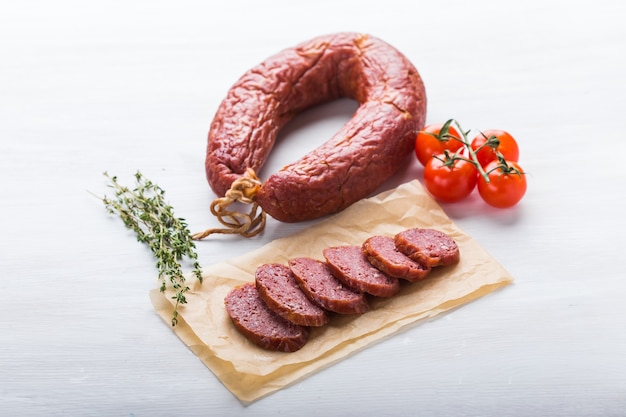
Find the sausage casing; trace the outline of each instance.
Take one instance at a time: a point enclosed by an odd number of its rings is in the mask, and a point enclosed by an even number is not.
[[[318,37],[278,53],[245,73],[232,87],[218,109],[210,127],[205,168],[209,183],[216,195],[223,196],[234,181],[242,176],[249,168],[258,173],[270,154],[279,130],[297,114],[310,107],[343,97],[354,99],[360,105],[353,116],[333,137],[313,151],[271,175],[263,182],[256,198],[259,205],[271,216],[283,222],[295,222],[318,218],[341,210],[373,192],[399,168],[412,153],[416,134],[424,125],[426,114],[426,92],[419,73],[407,58],[387,43],[369,35],[353,33],[338,33]]]

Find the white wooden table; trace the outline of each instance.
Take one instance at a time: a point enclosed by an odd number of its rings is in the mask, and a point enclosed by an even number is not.
[[[616,0],[558,2],[533,0],[504,5],[486,1],[320,1],[313,3],[286,1],[117,1],[35,1],[3,2],[0,20],[0,416],[253,416],[302,415],[303,409],[320,415],[475,416],[623,416],[626,412],[626,247],[625,192],[626,26],[626,3]],[[380,37],[404,52],[418,67],[427,85],[430,123],[456,118],[468,129],[504,128],[517,136],[521,146],[521,164],[529,173],[529,192],[520,206],[510,211],[487,210],[476,196],[461,204],[444,207],[449,216],[493,254],[516,278],[514,285],[397,335],[271,396],[244,408],[154,312],[147,293],[157,285],[153,258],[92,194],[108,193],[102,173],[108,171],[128,183],[137,169],[166,189],[168,199],[196,232],[214,223],[207,206],[214,197],[204,179],[203,164],[209,122],[227,90],[242,73],[275,52],[318,35],[338,31],[362,31]],[[289,126],[266,168],[269,173],[324,141],[349,118],[355,104],[341,101],[305,113]],[[199,244],[200,260],[205,266],[254,249],[308,225],[271,222],[262,236],[248,240],[232,237],[211,238]],[[423,171],[415,162],[386,187],[420,177]]]

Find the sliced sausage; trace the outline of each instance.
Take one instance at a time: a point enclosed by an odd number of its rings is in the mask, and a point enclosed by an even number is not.
[[[307,327],[296,325],[283,318],[271,311],[261,299],[254,283],[250,282],[235,288],[225,297],[225,307],[234,325],[248,340],[265,349],[286,352],[293,352],[299,350],[307,343],[309,334]]]
[[[306,326],[312,326],[316,327],[323,326],[328,321],[328,317],[325,311],[319,306],[311,301],[300,288],[291,270],[288,266],[281,264],[274,263],[272,264],[265,264],[258,267],[255,273],[255,281],[257,290],[261,298],[270,309],[282,317],[295,324]]]
[[[372,236],[365,241],[362,246],[363,253],[371,264],[391,277],[402,279],[412,282],[423,279],[427,276],[431,269],[427,264],[416,262],[397,250],[393,237],[387,236]]]
[[[359,291],[380,297],[390,297],[396,294],[400,288],[398,279],[391,277],[374,267],[363,254],[360,246],[335,246],[323,249],[323,254],[333,274],[341,281],[350,287]]]
[[[300,287],[307,297],[325,309],[340,314],[361,314],[369,311],[369,306],[365,298],[363,293],[355,291],[347,287],[332,274],[329,267],[326,263],[312,258],[304,257],[290,259],[288,263]]]
[[[421,228],[413,228],[400,232],[394,236],[394,242],[398,250],[410,258],[418,262],[423,263],[432,267],[452,265],[458,263],[460,259],[460,252],[457,243],[450,237],[446,234],[438,230]]]
[[[218,196],[223,196],[235,180],[239,178],[250,168],[258,174],[269,155],[279,131],[293,116],[312,106],[342,97],[354,98],[359,105],[351,120],[323,145],[295,162],[286,166],[262,182],[256,200],[266,213],[282,222],[294,222],[318,218],[341,210],[372,193],[397,170],[412,154],[416,134],[424,125],[426,114],[426,93],[421,77],[410,61],[395,48],[379,39],[365,34],[351,33],[338,33],[318,37],[282,51],[246,72],[233,86],[217,110],[209,131],[205,166],[208,182]]]

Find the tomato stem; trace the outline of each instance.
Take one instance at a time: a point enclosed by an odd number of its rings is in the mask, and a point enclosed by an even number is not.
[[[525,173],[514,166],[509,164],[502,155],[498,151],[497,155],[498,161],[498,165],[488,172],[487,175],[491,172],[499,169],[503,174],[513,174],[521,176]]]
[[[486,183],[490,183],[489,172],[486,172],[478,160],[477,153],[485,147],[490,147],[495,151],[499,164],[495,169],[500,169],[503,173],[523,175],[524,173],[509,165],[501,154],[497,149],[500,143],[499,139],[494,135],[487,137],[484,133],[480,132],[486,141],[474,150],[468,136],[471,130],[464,131],[457,119],[448,119],[442,126],[438,134],[428,133],[441,142],[446,142],[450,140],[456,140],[464,146],[458,150],[451,156],[447,150],[445,150],[443,159],[433,155],[436,158],[440,160],[447,166],[453,166],[455,160],[463,160],[473,164],[476,168],[480,176],[482,176]],[[461,133],[461,138],[449,132],[453,123]],[[460,154],[463,148],[467,149],[468,158]]]
[[[470,157],[470,159],[455,155],[458,159],[463,159],[475,165],[479,173],[484,179],[486,183],[490,182],[488,175],[484,170],[479,161],[477,157],[476,152],[472,147],[470,142],[468,138],[469,131],[464,131],[459,122],[453,119],[449,119],[442,127],[440,135],[449,139],[453,139],[461,142],[467,150]],[[452,123],[456,125],[461,133],[462,137],[460,138],[448,133],[449,128]],[[485,143],[489,143],[489,139],[488,141]]]
[[[494,135],[490,135],[488,138],[483,132],[480,132],[480,133],[484,139],[485,137],[485,142],[483,143],[474,150],[477,153],[481,150],[486,147],[492,148],[496,153],[500,153],[497,149],[500,144],[500,140]]]

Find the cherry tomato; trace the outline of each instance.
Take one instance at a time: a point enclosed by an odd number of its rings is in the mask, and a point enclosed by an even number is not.
[[[444,124],[433,124],[425,127],[422,131],[418,132],[415,143],[415,153],[417,158],[424,167],[434,155],[443,154],[446,149],[453,153],[462,147],[463,143],[457,140],[449,139],[442,141],[431,135],[439,135]],[[448,134],[453,135],[458,138],[461,138],[457,130],[450,126],[448,130]]]
[[[484,167],[492,161],[497,160],[496,150],[501,153],[505,160],[514,162],[518,162],[519,158],[519,149],[516,140],[508,132],[501,130],[487,130],[476,136],[471,142],[471,146],[474,151],[482,146],[482,147],[476,154],[479,163]],[[497,140],[495,148],[489,145],[483,146],[492,135]]]
[[[475,165],[465,160],[457,159],[452,162],[442,154],[432,157],[427,163],[424,170],[424,184],[428,191],[438,200],[448,203],[457,202],[469,196],[475,187],[477,183],[478,172]]]
[[[478,182],[477,186],[479,194],[486,203],[494,207],[501,208],[507,208],[516,205],[523,197],[526,192],[527,186],[526,176],[517,162],[511,161],[506,161],[508,169],[503,170],[500,166],[500,161],[491,161],[485,168],[485,172],[488,174],[489,182],[488,184],[482,176],[478,176]]]

